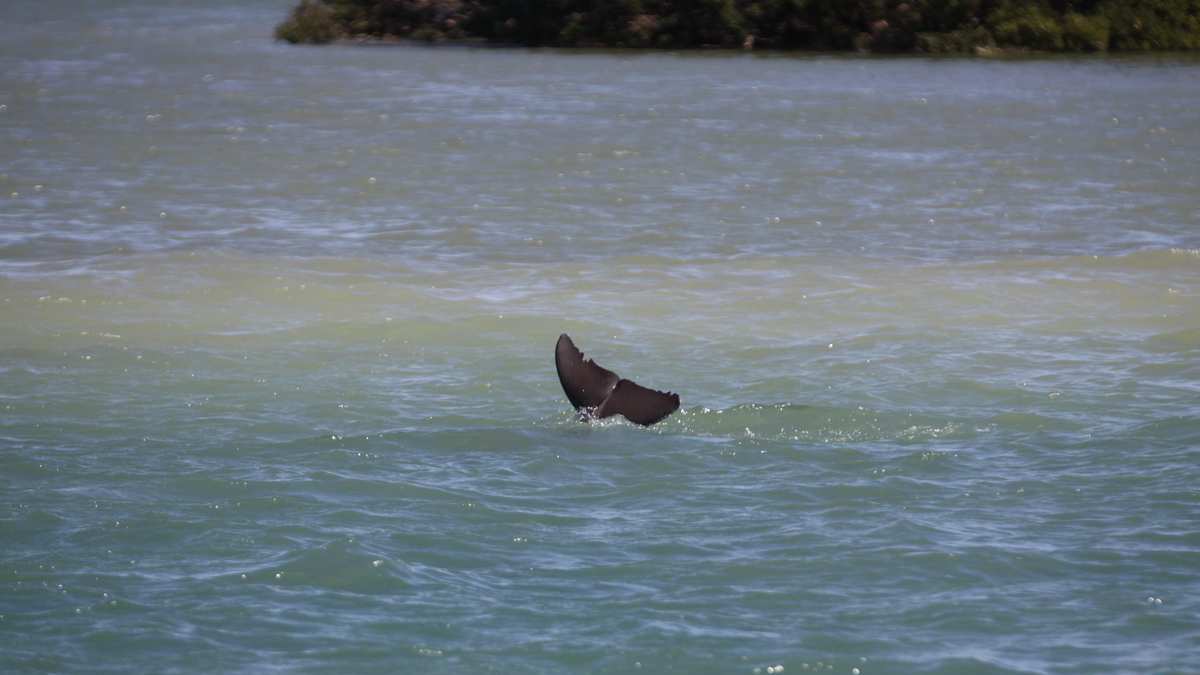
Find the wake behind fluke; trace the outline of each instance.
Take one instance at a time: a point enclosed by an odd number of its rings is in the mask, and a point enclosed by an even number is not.
[[[569,400],[584,419],[601,419],[618,414],[639,425],[648,426],[660,421],[675,412],[680,406],[679,396],[675,393],[652,390],[620,377],[589,359],[578,349],[567,334],[563,333],[558,340],[555,352],[555,362],[560,382]]]

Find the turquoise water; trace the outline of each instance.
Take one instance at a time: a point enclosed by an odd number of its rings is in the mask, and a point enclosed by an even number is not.
[[[1200,61],[1181,57],[971,60],[275,45],[269,31],[291,3],[17,2],[0,7],[0,672],[199,672],[799,673],[1185,673],[1200,671],[1200,75]],[[681,393],[682,410],[654,428],[576,422],[554,374],[553,344],[563,330],[600,363],[649,386]]]

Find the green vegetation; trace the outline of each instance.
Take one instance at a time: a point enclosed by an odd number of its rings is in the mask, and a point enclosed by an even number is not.
[[[344,38],[479,41],[537,46],[578,46],[688,48],[699,47],[846,50],[853,49],[876,52],[985,53],[994,49],[1055,51],[1158,50],[1200,49],[1200,0],[605,0],[302,0],[287,19],[276,28],[276,37],[294,43],[322,43]]]
[[[333,10],[319,0],[302,0],[288,19],[276,27],[275,38],[294,43],[308,43],[321,44],[330,42],[339,37],[342,33]]]

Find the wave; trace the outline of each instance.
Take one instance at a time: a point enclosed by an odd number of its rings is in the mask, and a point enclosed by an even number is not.
[[[1033,413],[993,411],[978,417],[967,418],[919,412],[874,410],[863,406],[841,407],[778,403],[774,404],[741,404],[722,409],[699,407],[683,410],[652,428],[656,432],[767,441],[784,441],[825,444],[888,442],[903,445],[918,445],[941,441],[962,441],[1001,431],[1022,434],[1044,432],[1074,432],[1080,428],[1076,422]]]
[[[1040,416],[1002,416],[974,421],[907,412],[883,412],[862,407],[845,408],[784,403],[770,404],[747,403],[716,410],[699,406],[681,410],[652,427],[641,427],[618,417],[583,423],[575,413],[566,411],[536,420],[477,419],[460,415],[431,416],[403,427],[362,435],[340,435],[327,433],[299,438],[281,443],[293,452],[308,448],[320,451],[353,448],[381,450],[394,445],[405,446],[413,443],[446,451],[463,451],[477,449],[483,444],[490,450],[514,452],[546,442],[545,433],[594,429],[676,436],[823,443],[870,442],[875,441],[922,442],[937,439],[967,438],[995,429],[998,422],[1025,429],[1045,428],[1048,419]]]
[[[1042,256],[1005,258],[979,263],[966,263],[965,266],[986,269],[1009,269],[1030,271],[1083,270],[1131,270],[1160,271],[1166,268],[1182,268],[1196,270],[1200,262],[1200,249],[1192,248],[1172,247],[1168,248],[1147,248],[1130,252],[1088,255],[1084,254],[1056,256]]]

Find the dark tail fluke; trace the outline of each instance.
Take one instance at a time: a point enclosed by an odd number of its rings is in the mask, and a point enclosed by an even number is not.
[[[564,332],[559,338],[556,346],[555,361],[560,382],[568,398],[576,409],[593,409],[601,405],[620,380],[617,375],[588,360]]]
[[[555,353],[556,369],[564,391],[574,407],[589,416],[599,419],[619,414],[632,422],[647,426],[656,423],[678,409],[680,402],[677,394],[648,389],[628,380],[619,378],[616,374],[587,359],[565,333],[559,337]]]
[[[643,387],[627,379],[621,379],[610,394],[595,412],[595,417],[602,419],[618,413],[630,421],[645,426],[651,425],[665,418],[677,410],[680,404],[679,396],[671,392],[663,392]]]

